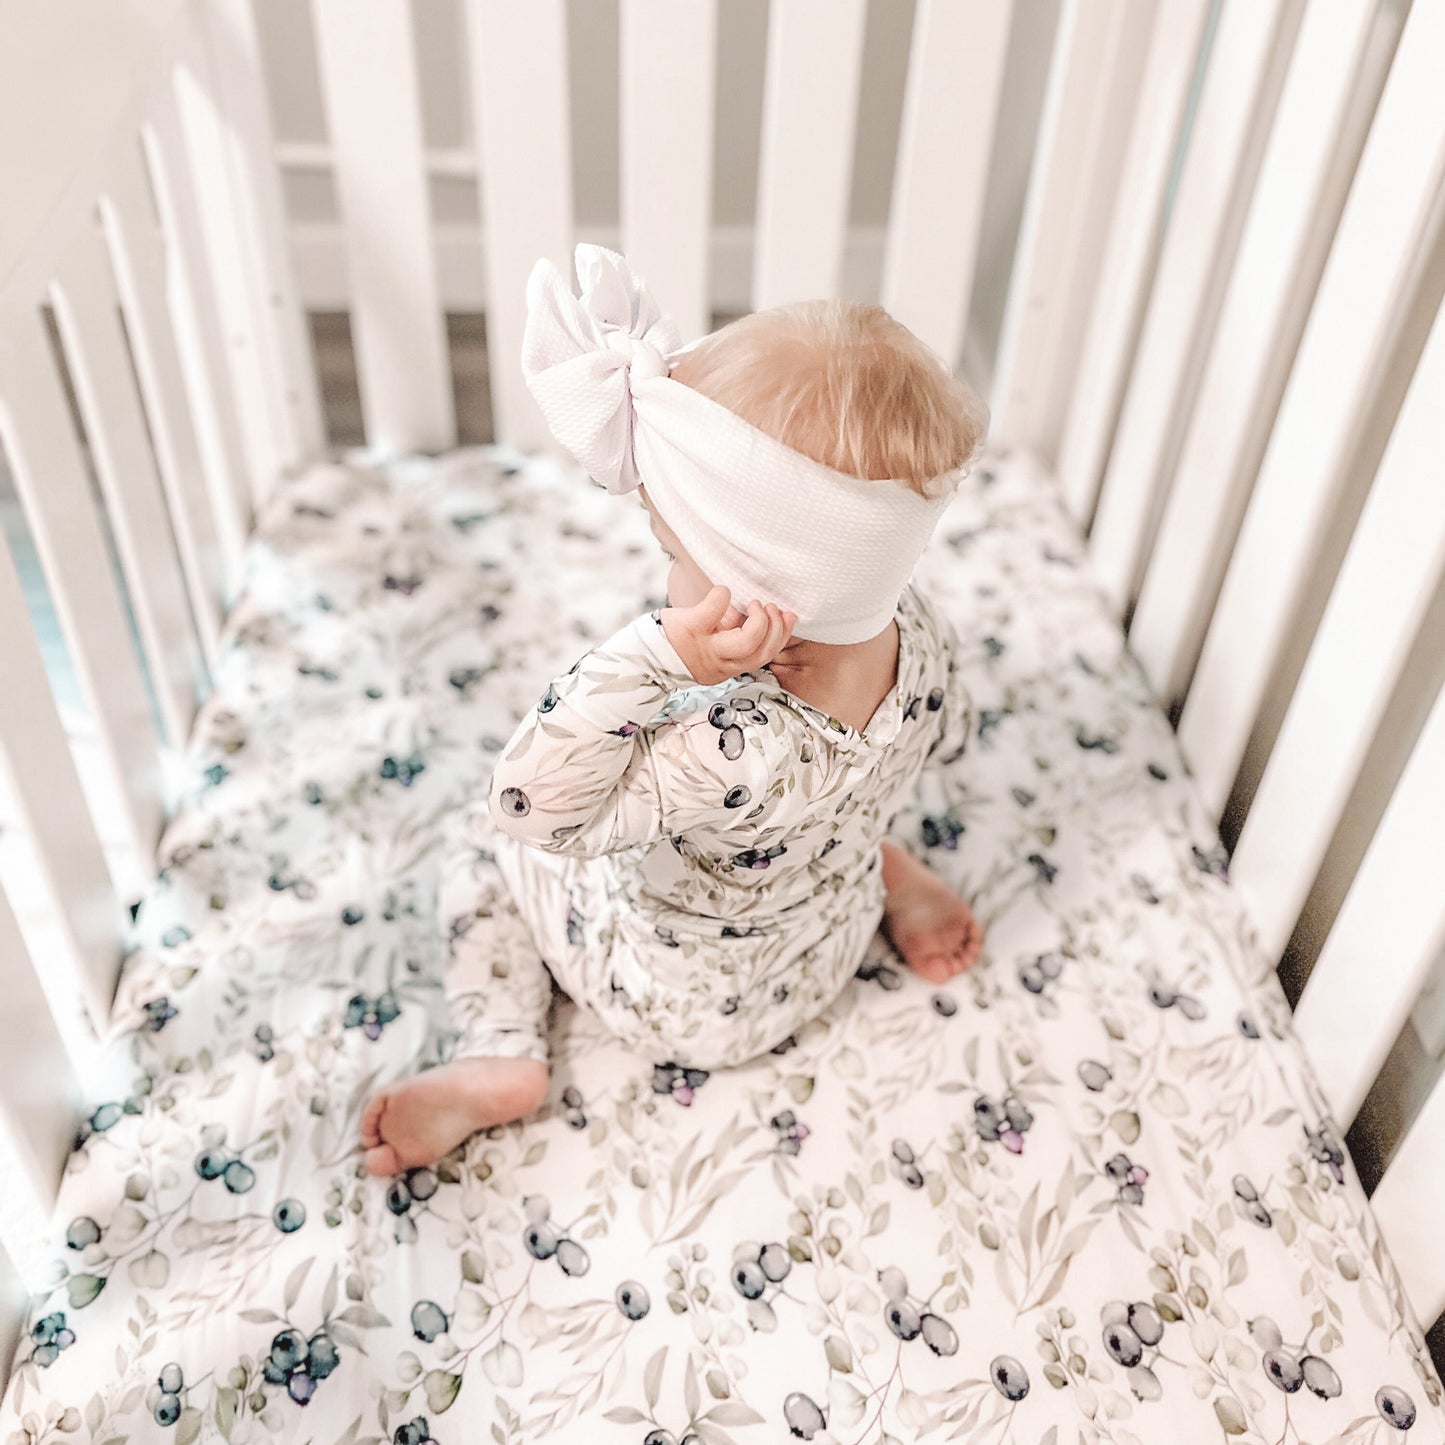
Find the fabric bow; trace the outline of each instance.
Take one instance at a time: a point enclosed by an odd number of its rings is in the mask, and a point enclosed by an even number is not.
[[[529,278],[522,362],[525,378],[555,437],[575,456],[594,480],[613,493],[629,493],[641,483],[634,452],[633,390],[645,381],[668,375],[668,354],[680,348],[680,336],[673,320],[665,315],[623,256],[596,245],[579,244],[574,252],[581,298],[549,260],[538,260]]]

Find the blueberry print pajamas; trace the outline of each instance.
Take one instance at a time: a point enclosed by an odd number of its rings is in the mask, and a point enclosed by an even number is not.
[[[900,634],[897,682],[862,733],[784,691],[767,671],[699,688],[669,642],[656,612],[637,618],[555,680],[503,750],[494,774],[489,805],[480,801],[462,819],[463,840],[445,867],[439,906],[450,941],[447,992],[464,1055],[547,1058],[545,1035],[553,981],[644,1057],[702,1070],[741,1063],[783,1042],[832,1002],[856,971],[884,913],[879,847],[929,759],[948,763],[965,750],[975,714],[958,668],[952,627],[912,588],[895,614]]]

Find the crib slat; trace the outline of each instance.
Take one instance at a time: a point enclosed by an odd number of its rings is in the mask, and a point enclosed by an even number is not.
[[[621,9],[620,207],[624,253],[677,323],[685,343],[709,330],[708,290],[717,9],[715,0],[624,0]]]
[[[1312,7],[1305,17],[1229,283],[1220,320],[1128,637],[1159,697],[1171,702],[1187,682],[1247,496],[1288,371],[1364,135],[1364,122],[1351,114],[1355,80],[1366,57],[1379,7],[1373,0],[1346,0],[1330,7]]]
[[[244,541],[251,515],[251,488],[239,414],[232,400],[226,351],[211,268],[213,261],[204,238],[196,193],[190,176],[175,87],[170,85],[156,88],[141,135],[146,164],[167,247],[168,299],[190,410],[214,503],[219,537],[228,560],[228,590],[238,588]]]
[[[0,675],[5,679],[6,703],[0,710],[0,810],[9,824],[0,848],[22,849],[27,885],[35,886],[51,955],[46,958],[49,998],[60,1001],[74,988],[91,1023],[107,1020],[119,968],[121,910],[89,815],[49,685],[9,549],[0,542]],[[4,976],[8,1000],[12,987],[24,993],[26,963]],[[61,1030],[71,1036],[79,1020],[70,1019]],[[0,939],[0,956],[11,956],[4,938]],[[146,842],[153,854],[154,832]]]
[[[524,448],[548,446],[551,436],[525,385],[520,368],[527,278],[537,258],[546,256],[570,278],[573,238],[570,109],[564,0],[533,0],[522,6],[507,0],[466,0],[471,105],[478,158],[482,219],[486,241],[487,330],[494,426],[498,440]]]
[[[18,1267],[45,1258],[50,1210],[80,1114],[82,1089],[4,890],[0,887],[0,963],[5,981],[5,1008],[0,1013],[0,1165],[7,1187],[4,1239],[0,1241],[0,1331],[13,1300],[3,1288],[4,1254]],[[0,1337],[0,1370],[5,1366],[4,1340]]]
[[[206,672],[197,644],[185,587],[172,542],[171,525],[154,463],[120,325],[119,300],[98,230],[88,229],[78,237],[56,267],[53,293],[57,320],[69,362],[72,379],[129,589],[140,638],[149,662],[153,688],[170,743],[177,749],[184,746]]]
[[[1055,460],[1103,246],[1119,180],[1118,156],[1126,142],[1151,33],[1158,16],[1154,0],[1064,0],[1010,281],[991,392],[992,433],[999,441],[1028,446],[1050,462]]]
[[[208,666],[214,663],[229,568],[221,553],[218,531],[180,376],[180,364],[166,310],[164,264],[160,234],[152,217],[139,145],[127,145],[119,152],[100,203],[149,426],[200,639]],[[238,558],[241,538],[233,533],[231,567]],[[238,528],[240,518],[231,512],[229,521]]]
[[[1122,617],[1134,597],[1143,554],[1151,538],[1189,402],[1189,390],[1197,359],[1208,345],[1214,313],[1211,301],[1217,278],[1231,260],[1239,221],[1252,189],[1262,146],[1302,8],[1297,0],[1262,0],[1255,4],[1226,6],[1215,39],[1136,354],[1089,541],[1092,563],[1116,612]]]
[[[419,85],[409,7],[405,0],[312,0],[323,92],[333,148],[333,166],[352,296],[352,323],[359,387],[368,445],[385,453],[441,449],[455,444],[456,429],[445,327],[436,269],[422,141]]]
[[[954,366],[960,361],[966,336],[985,195],[1013,10],[1012,0],[920,0],[915,17],[883,271],[881,305]],[[969,83],[959,84],[959,70],[966,56]]]
[[[325,443],[316,365],[293,271],[279,169],[275,163],[276,143],[270,119],[255,11],[256,0],[211,0],[201,9],[211,85],[225,118],[232,204],[245,229],[252,307],[257,318],[256,331],[269,367],[269,393],[283,464],[293,469],[315,458]]]
[[[98,731],[107,768],[121,802],[121,819],[130,847],[141,858],[152,857],[163,814],[163,785],[159,746],[145,684],[126,621],[125,610],[38,310],[0,316],[7,344],[0,351],[0,427],[16,487],[32,531],[69,652]],[[6,668],[6,691],[23,698],[27,692]],[[4,614],[22,620],[6,630],[29,632],[24,611]],[[41,667],[41,687],[49,697]]]
[[[1284,949],[1433,596],[1445,582],[1445,493],[1439,461],[1445,449],[1445,312],[1442,308],[1400,414],[1231,861],[1231,875],[1244,889],[1265,949],[1277,957]]]
[[[1438,852],[1421,843],[1438,837],[1439,799],[1445,795],[1445,694],[1442,690],[1415,745],[1302,993],[1292,1022],[1313,1063],[1339,1122],[1347,1127],[1355,1117],[1445,943],[1445,897],[1440,889]]]
[[[1179,737],[1205,802],[1218,817],[1227,801],[1251,732],[1337,501],[1349,479],[1349,460],[1378,387],[1390,382],[1384,362],[1411,298],[1414,270],[1439,227],[1432,213],[1445,159],[1445,0],[1422,0],[1410,10],[1283,398],[1180,721]]]
[[[1445,1255],[1440,1248],[1440,1200],[1445,1190],[1445,1166],[1439,1143],[1445,1135],[1445,1082],[1437,1083],[1386,1170],[1371,1199],[1371,1207],[1393,1257],[1408,1267],[1401,1270],[1405,1292],[1421,1321],[1434,1321],[1445,1307]]]
[[[768,31],[752,291],[754,308],[840,295],[848,215],[866,13],[865,0],[794,0],[770,6]]]
[[[1097,293],[1082,354],[1089,362],[1075,377],[1056,470],[1064,499],[1079,524],[1086,529],[1091,519],[1114,431],[1160,239],[1166,193],[1211,0],[1165,0],[1159,8],[1143,74],[1143,85],[1123,165],[1113,220],[1099,270]]]

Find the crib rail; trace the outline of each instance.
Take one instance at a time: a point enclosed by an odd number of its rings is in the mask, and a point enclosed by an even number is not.
[[[1034,451],[1053,472],[1142,668],[1171,717],[1266,949],[1302,993],[1295,1021],[1343,1128],[1356,1117],[1445,951],[1445,856],[1436,815],[1445,790],[1445,442],[1439,402],[1445,386],[1445,0],[916,0],[910,8],[844,0],[617,0],[615,53],[576,53],[577,10],[558,0],[448,0],[468,140],[439,147],[422,105],[433,65],[406,0],[319,0],[284,12],[315,49],[281,55],[272,0],[116,0],[85,30],[68,7],[32,7],[0,67],[0,135],[47,135],[40,158],[0,146],[0,444],[36,567],[47,582],[84,708],[53,692],[9,552],[0,547],[0,882],[0,955],[25,1007],[0,1015],[0,1150],[35,1186],[0,1234],[22,1279],[124,949],[126,910],[149,874],[180,748],[217,657],[219,627],[239,585],[248,518],[281,473],[321,451],[322,427],[302,303],[349,309],[367,443],[380,453],[449,447],[458,436],[445,313],[485,311],[496,436],[529,448],[546,435],[517,370],[525,277],[539,254],[565,265],[575,238],[622,246],[674,307],[688,338],[725,312],[818,293],[879,299],[990,394],[996,441]],[[1422,1263],[1406,1282],[1426,1322],[1445,1310],[1445,1259],[1431,1222],[1445,1194],[1438,1148],[1445,1094],[1433,1092],[1376,1195],[1386,1235]],[[867,91],[878,27],[912,23],[883,225],[857,219]],[[756,158],[720,117],[723,69],[749,47],[762,95]],[[335,183],[335,228],[287,222],[282,183],[300,164]],[[311,86],[327,136],[275,135],[282,82]],[[582,220],[575,181],[602,156],[619,174],[615,218]],[[720,223],[713,201],[721,179],[756,160],[756,206],[749,223]],[[475,184],[479,224],[440,223],[432,206],[436,173]],[[38,1110],[22,1090],[36,1054],[69,1060]],[[587,130],[604,71],[616,78],[616,129]]]

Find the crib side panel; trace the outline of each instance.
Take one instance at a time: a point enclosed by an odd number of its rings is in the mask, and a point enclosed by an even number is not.
[[[1316,6],[1307,11],[1289,71],[1203,375],[1130,629],[1130,640],[1159,696],[1170,703],[1183,691],[1239,524],[1363,142],[1385,68],[1372,53],[1380,27],[1376,0],[1354,0],[1328,9]]]
[[[881,305],[953,365],[964,351],[989,169],[1014,6],[993,0],[956,4],[943,0],[921,0],[916,10],[884,262]],[[959,85],[959,56],[969,55],[970,83]]]
[[[1233,855],[1233,875],[1246,892],[1252,916],[1269,951],[1281,954],[1374,738],[1380,728],[1434,598],[1445,588],[1445,494],[1440,461],[1445,451],[1445,311],[1440,310],[1365,505]]]
[[[798,0],[791,4],[770,6],[752,289],[754,307],[761,309],[802,299],[838,296],[841,290],[866,14],[864,0]]]
[[[624,0],[621,7],[620,86],[620,209],[623,252],[656,295],[671,298],[668,307],[686,344],[710,330],[709,280],[717,25],[716,0]]]
[[[456,443],[456,426],[422,152],[420,100],[410,10],[406,0],[313,0],[323,93],[330,132],[352,299],[352,331],[368,443],[383,454],[441,449]]]
[[[1162,235],[1165,203],[1210,10],[1209,0],[1166,0],[1159,7],[1144,68],[1142,88],[1126,150],[1087,331],[1059,446],[1057,473],[1064,498],[1077,521],[1086,527],[1092,517],[1135,348]]]
[[[1179,734],[1208,806],[1222,813],[1286,641],[1301,642],[1302,601],[1310,585],[1318,585],[1323,540],[1346,506],[1356,515],[1373,468],[1362,464],[1361,448],[1393,390],[1396,402],[1414,362],[1397,354],[1411,327],[1419,325],[1417,298],[1420,274],[1441,235],[1440,187],[1445,161],[1445,5],[1425,0],[1410,12],[1293,367],[1180,721]]]
[[[186,592],[132,374],[113,277],[98,229],[91,225],[74,237],[57,261],[50,290],[70,375],[129,587],[130,596],[166,733],[172,747],[183,747],[207,673],[197,643]]]
[[[116,275],[129,343],[197,630],[207,666],[214,664],[221,621],[238,577],[243,534],[233,495],[215,495],[208,486],[188,405],[180,355],[167,309],[165,243],[150,201],[142,151],[138,141],[119,148],[99,209]]]
[[[158,836],[165,802],[159,738],[152,717],[148,686],[129,632],[126,606],[116,579],[82,457],[77,445],[37,304],[0,311],[0,432],[12,476],[49,587],[70,659],[95,729],[101,766],[111,787],[115,825],[136,857],[149,857]],[[51,697],[41,669],[43,700]],[[28,632],[29,620],[22,611],[23,631]]]
[[[522,447],[549,445],[550,435],[520,371],[527,277],[538,257],[547,257],[570,278],[573,235],[570,111],[564,0],[536,0],[523,7],[506,0],[465,0],[472,117],[484,230],[489,376],[497,440]]]
[[[1265,0],[1257,5],[1226,5],[1205,76],[1193,137],[1190,141],[1142,329],[1132,376],[1125,396],[1089,540],[1091,560],[1119,617],[1123,617],[1133,596],[1176,451],[1199,361],[1211,336],[1218,286],[1232,259],[1245,203],[1250,195],[1302,7],[1299,0]]]
[[[1116,157],[1125,145],[1140,90],[1142,69],[1159,11],[1151,0],[1066,0],[1057,33],[1046,101],[1012,270],[992,386],[993,433],[1025,444],[1051,462],[1057,452],[1102,251],[1121,176]]]

